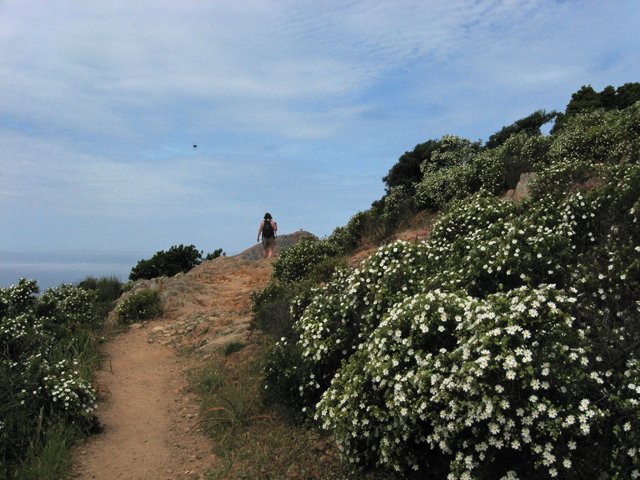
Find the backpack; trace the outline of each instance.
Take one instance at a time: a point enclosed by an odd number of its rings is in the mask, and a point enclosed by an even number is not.
[[[262,233],[263,238],[267,238],[274,237],[275,232],[270,220],[266,220],[265,219],[263,228]]]

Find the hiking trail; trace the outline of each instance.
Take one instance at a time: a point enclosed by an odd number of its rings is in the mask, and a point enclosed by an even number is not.
[[[112,333],[104,348],[105,359],[97,379],[102,398],[96,412],[104,431],[88,439],[77,448],[72,476],[77,479],[127,480],[186,479],[204,478],[207,471],[216,469],[217,459],[212,453],[212,441],[199,429],[199,400],[196,394],[189,391],[187,373],[196,361],[206,361],[222,346],[235,340],[251,344],[250,321],[250,293],[263,288],[269,282],[272,260],[246,260],[239,257],[220,257],[202,264],[185,274],[139,282],[135,289],[150,288],[160,290],[164,312],[163,316],[152,321],[131,325],[126,331]],[[180,354],[184,349],[194,354]]]

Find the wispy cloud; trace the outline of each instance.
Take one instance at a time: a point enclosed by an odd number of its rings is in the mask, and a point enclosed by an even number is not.
[[[251,0],[231,2],[95,0],[88,2],[29,0],[8,0],[0,4],[0,224],[0,250],[21,244],[34,248],[70,246],[68,233],[86,234],[85,247],[141,245],[146,241],[193,243],[241,250],[254,226],[250,221],[267,207],[294,230],[303,227],[325,234],[382,195],[382,178],[400,155],[418,143],[449,133],[485,139],[504,125],[541,108],[561,110],[580,85],[592,83],[596,89],[637,80],[639,6],[632,0],[616,1],[616,8],[599,1],[508,0],[468,1],[281,1]],[[206,230],[207,216],[226,227]],[[26,234],[35,223],[42,225],[39,235]]]

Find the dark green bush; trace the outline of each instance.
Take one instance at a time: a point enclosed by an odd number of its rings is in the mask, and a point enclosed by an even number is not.
[[[204,259],[206,261],[214,260],[215,259],[226,254],[224,253],[222,248],[218,249],[211,253],[208,253]]]
[[[223,255],[222,249],[218,249],[208,254],[203,260],[202,251],[198,251],[194,245],[185,246],[181,244],[178,246],[173,246],[167,251],[158,251],[150,260],[140,260],[137,265],[133,267],[129,276],[129,280],[150,279],[157,278],[163,276],[170,277],[180,273],[185,273],[196,267],[204,260],[211,260]]]
[[[78,287],[84,290],[96,292],[97,296],[96,301],[97,317],[103,320],[105,320],[116,305],[116,302],[125,291],[123,284],[118,277],[114,276],[96,278],[92,276],[88,276],[77,284]]]
[[[241,341],[231,341],[233,342],[226,343],[223,348],[223,357],[227,357],[233,354],[242,350],[246,347],[245,343]]]

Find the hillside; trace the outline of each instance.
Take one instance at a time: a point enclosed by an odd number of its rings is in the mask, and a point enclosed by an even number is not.
[[[287,234],[277,235],[276,241],[276,245],[274,248],[274,255],[277,257],[280,251],[285,248],[292,246],[299,242],[301,237],[314,235],[311,233],[301,229],[293,234]],[[263,258],[263,251],[262,244],[260,243],[232,257],[237,257],[246,260],[259,260]]]

